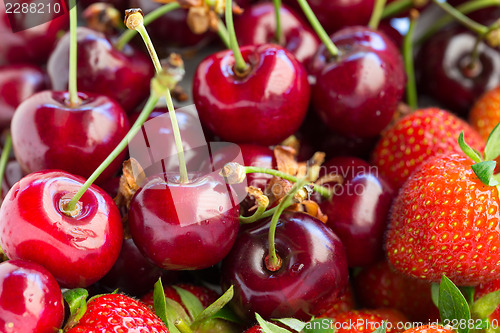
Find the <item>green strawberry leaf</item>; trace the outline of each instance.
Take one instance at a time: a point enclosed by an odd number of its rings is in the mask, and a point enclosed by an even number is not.
[[[190,323],[190,320],[183,307],[178,303],[170,299],[165,297],[164,290],[162,283],[160,278],[155,284],[153,293],[154,307],[156,315],[163,321],[171,333],[180,333],[180,332],[175,325],[174,322],[181,319]]]
[[[474,320],[474,329],[477,330],[483,330],[488,329],[490,325],[487,318],[483,318],[485,319],[477,320],[479,319]]]
[[[224,320],[238,324],[244,324],[244,322],[232,311],[228,305],[226,305],[221,309],[209,318],[212,319],[220,319]]]
[[[471,316],[469,307],[466,299],[455,284],[444,275],[443,274],[439,289],[439,306],[438,306],[442,322],[451,322],[455,321],[469,323]],[[460,333],[468,333],[469,330],[468,325],[458,325],[460,326],[455,330]]]
[[[458,143],[462,151],[470,158],[477,163],[484,161],[480,153],[465,142],[463,130],[460,134],[458,139]]]
[[[500,156],[500,123],[495,126],[495,127],[492,131],[489,136],[486,144],[484,153],[486,161],[487,160],[493,160]]]
[[[459,289],[464,296],[468,304],[472,304],[474,301],[475,288],[473,287],[459,287]]]
[[[261,326],[263,332],[266,333],[290,333],[290,331],[280,327],[270,322],[266,321],[257,313],[255,313],[258,324]]]
[[[156,283],[155,282],[153,294],[154,308],[156,314],[166,325],[168,321],[167,314],[166,298],[165,295],[161,279],[160,277]]]
[[[494,171],[496,167],[496,161],[486,161],[478,163],[472,165],[472,168],[477,177],[481,180],[482,183],[488,186],[495,186],[499,185],[499,183],[494,177]]]
[[[294,330],[299,332],[303,330],[306,325],[306,323],[294,318],[283,318],[279,319],[273,319],[273,321],[277,321]]]
[[[187,309],[190,316],[193,321],[201,312],[203,312],[204,308],[200,300],[192,293],[188,291],[177,286],[172,285],[172,289],[173,287],[179,295],[184,306]]]
[[[303,330],[303,333],[334,333],[335,331],[332,319],[324,318],[320,318],[318,319],[314,319],[307,323],[306,324]]]
[[[375,330],[371,333],[386,333],[387,327],[387,322],[385,321],[383,321],[381,325]]]
[[[195,318],[194,323],[199,323],[213,316],[218,312],[227,304],[230,302],[234,295],[234,289],[232,285],[226,292],[213,303],[210,305],[205,309]]]
[[[438,307],[439,305],[439,284],[437,283],[432,283],[431,288],[431,294],[432,300],[435,306]]]
[[[63,293],[64,300],[68,303],[70,311],[70,316],[66,325],[66,328],[69,328],[73,326],[78,323],[78,321],[82,318],[85,313],[87,309],[87,304],[86,300],[88,296],[88,290],[81,288],[77,288],[69,290]]]
[[[500,290],[498,290],[487,294],[483,296],[473,303],[470,309],[472,314],[478,318],[486,318],[490,316],[500,304]]]

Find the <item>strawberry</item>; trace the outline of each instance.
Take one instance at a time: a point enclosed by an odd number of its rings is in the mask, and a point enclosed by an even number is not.
[[[204,308],[208,307],[211,304],[220,296],[215,292],[205,287],[191,284],[184,283],[180,283],[175,285],[176,286],[190,292],[197,297],[200,301]],[[185,307],[182,301],[180,296],[175,289],[171,286],[165,286],[164,291],[165,297],[171,299]],[[152,309],[154,305],[153,292],[151,292],[141,297],[141,302],[147,305]],[[185,308],[186,312],[188,310]]]
[[[469,119],[472,126],[481,136],[485,140],[487,140],[495,125],[500,122],[500,86],[487,92],[477,100],[469,115]]]
[[[320,311],[322,314],[318,317],[322,318],[324,317],[327,318],[331,318],[336,316],[337,314],[354,310],[355,304],[353,292],[352,287],[349,285],[346,289],[344,294],[338,298],[335,302],[330,308],[325,311]]]
[[[484,141],[472,127],[451,113],[437,108],[428,108],[419,110],[398,120],[394,125],[382,133],[382,137],[375,148],[373,155],[373,162],[378,168],[380,174],[391,183],[394,188],[398,189],[421,164],[429,158],[440,154],[453,152],[462,153],[456,139],[462,130],[469,142],[480,149],[484,148]]]
[[[403,332],[404,333],[456,333],[452,330],[438,325],[424,325],[418,327],[409,329]]]
[[[246,333],[261,333],[263,332],[261,327],[260,325],[256,325],[250,328],[243,332]]]
[[[480,300],[485,296],[490,295],[495,292],[498,294],[500,291],[500,278],[485,284],[481,284],[475,288],[474,300],[476,301],[471,307],[471,311],[473,315],[479,318],[483,319],[487,318],[492,326],[498,327],[498,323],[500,323],[500,305],[498,305],[499,301],[500,301],[498,295],[493,298],[488,300],[484,299]],[[480,302],[486,300],[482,305]],[[495,303],[492,307],[491,303]],[[493,331],[499,331],[498,330],[491,330]]]
[[[404,325],[407,321],[406,317],[396,310],[390,309],[382,309],[378,310],[353,310],[348,312],[344,312],[339,314],[333,318],[334,323],[332,323],[336,333],[371,333],[379,327],[384,321],[387,322],[387,333],[396,332],[403,332],[404,328]]]
[[[378,308],[387,307],[396,309],[400,311],[412,321],[428,321],[430,316],[438,312],[431,299],[431,284],[425,281],[409,278],[392,269],[387,261],[383,261],[362,269],[354,278],[354,288],[357,299],[361,306],[369,308]],[[435,319],[433,315],[431,319]]]
[[[456,284],[474,286],[497,279],[500,275],[500,201],[498,188],[491,185],[498,185],[498,176],[493,176],[493,170],[497,164],[490,159],[498,157],[500,125],[485,146],[485,156],[488,161],[483,161],[483,157],[464,142],[463,135],[459,137],[460,145],[467,155],[451,154],[437,156],[424,163],[403,186],[393,205],[386,241],[387,256],[392,265],[399,271],[407,275],[435,282],[439,281],[444,274]]]
[[[156,333],[168,333],[169,331],[160,319],[145,305],[134,299],[124,295],[118,294],[109,294],[98,296],[90,300],[87,305],[87,309],[83,316],[74,327],[70,329],[67,333],[94,333],[117,332],[133,332]]]

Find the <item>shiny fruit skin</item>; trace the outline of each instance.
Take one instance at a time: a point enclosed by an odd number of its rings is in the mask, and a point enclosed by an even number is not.
[[[473,128],[479,133],[485,142],[494,128],[500,121],[500,86],[490,90],[481,96],[476,102],[470,112],[469,117],[469,121]]]
[[[101,278],[109,271],[119,254],[123,237],[121,217],[116,206],[112,200],[104,191],[93,185],[85,193],[80,201],[82,209],[75,217],[70,217],[61,212],[61,205],[72,197],[83,185],[84,179],[62,171],[48,170],[30,174],[15,184],[8,193],[0,209],[0,246],[9,258],[28,260],[42,265],[53,275],[62,287],[72,288],[79,287],[87,287]]]
[[[39,265],[28,261],[20,260],[10,260],[0,264],[0,332],[13,332],[54,333],[58,331],[62,324],[64,319],[64,304],[62,294],[59,286],[54,278],[46,269]]]
[[[255,45],[241,47],[241,51],[245,60],[251,68],[249,73],[240,78],[234,71],[234,59],[232,51],[224,51],[216,53],[204,59],[198,66],[193,81],[193,98],[203,125],[215,134],[224,140],[237,143],[251,143],[265,145],[277,144],[292,134],[300,127],[308,108],[310,93],[310,88],[305,68],[294,57],[290,52],[277,45],[267,44]]]

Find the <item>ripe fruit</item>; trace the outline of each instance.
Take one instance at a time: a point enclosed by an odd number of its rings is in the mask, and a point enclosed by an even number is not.
[[[469,117],[470,122],[473,128],[479,133],[483,140],[487,140],[490,134],[498,123],[500,122],[500,86],[490,90],[481,96],[476,102],[470,112]]]
[[[333,318],[334,323],[331,324],[336,328],[335,332],[342,333],[371,333],[381,326],[384,321],[387,322],[387,327],[386,332],[402,332],[404,324],[407,320],[404,316],[395,310],[391,309],[381,309],[379,310],[353,310],[348,312],[344,312],[339,314]]]
[[[454,115],[444,110],[436,108],[428,108],[419,110],[407,116],[400,119],[392,126],[384,132],[373,153],[373,162],[377,167],[380,173],[395,189],[399,189],[403,184],[422,163],[434,156],[445,153],[462,153],[456,139],[462,130],[469,144],[480,149],[484,148],[484,142],[475,130],[469,125]]]
[[[409,329],[403,332],[404,333],[455,333],[454,329],[450,329],[440,326],[436,325],[432,324],[434,325],[429,325],[417,326],[419,327]]]

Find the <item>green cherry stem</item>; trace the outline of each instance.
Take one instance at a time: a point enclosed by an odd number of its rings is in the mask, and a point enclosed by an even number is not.
[[[70,10],[70,38],[69,61],[69,76],[68,83],[69,99],[69,103],[70,107],[74,107],[79,105],[81,101],[78,96],[77,87],[77,9],[76,0],[69,0]]]
[[[12,149],[12,141],[11,136],[9,131],[5,137],[5,141],[0,158],[0,192],[2,186],[5,173],[10,154],[10,153]]]
[[[376,30],[377,29],[380,22],[381,18],[386,2],[386,0],[376,0],[370,20],[368,24],[368,26],[372,29]]]
[[[219,17],[218,21],[218,25],[217,32],[220,38],[226,47],[226,48],[230,49],[231,47],[229,37],[229,33],[223,21]]]
[[[158,101],[158,97],[153,94],[151,94],[138,118],[127,134],[116,147],[91,175],[79,190],[66,205],[64,208],[66,214],[71,216],[75,209],[78,202],[86,191],[95,181],[99,176],[118,156],[127,146],[129,141],[136,135],[155,107]]]
[[[280,0],[273,0],[274,7],[275,11],[276,21],[275,40],[280,45],[283,40],[282,26],[281,21],[281,17],[280,13],[282,5],[282,1]]]
[[[381,19],[389,18],[395,16],[408,10],[413,7],[413,1],[411,0],[397,0],[386,5],[382,12],[381,17]]]
[[[182,183],[188,183],[188,176],[181,136],[172,99],[170,91],[170,87],[165,87],[161,79],[154,79],[152,80],[158,84],[153,84],[154,89],[158,95],[158,93],[163,94],[166,100],[167,107],[173,130],[175,144],[178,156],[179,163],[180,181]],[[147,48],[155,68],[157,74],[161,75],[163,71],[161,63],[151,40],[144,25],[142,11],[135,9],[127,11],[125,22],[127,27],[130,29],[136,30],[141,36]]]
[[[311,25],[322,42],[325,45],[331,56],[338,57],[339,51],[322,26],[314,13],[307,2],[307,0],[297,0],[301,8]]]
[[[180,8],[179,2],[174,2],[172,3],[166,4],[156,9],[143,17],[144,25],[146,26],[153,22],[165,14],[176,9]],[[129,29],[122,34],[119,38],[115,45],[118,50],[122,50],[125,46],[125,45],[129,43],[137,33],[135,30],[131,30]]]
[[[280,202],[277,207],[273,215],[271,220],[270,225],[268,236],[269,248],[269,254],[268,259],[265,263],[266,268],[270,271],[276,271],[280,269],[282,264],[281,258],[277,255],[275,245],[275,238],[276,230],[279,218],[285,209],[292,204],[294,195],[303,187],[308,183],[307,176],[296,182],[290,191]]]
[[[470,30],[474,32],[479,35],[487,34],[488,27],[478,23],[471,19],[466,16],[449,4],[445,2],[438,0],[433,0],[433,2],[439,6],[443,10],[450,15],[456,20]]]
[[[226,22],[229,38],[229,43],[231,47],[235,61],[235,71],[239,73],[244,73],[248,70],[248,65],[245,61],[243,57],[237,41],[234,25],[233,19],[232,4],[232,0],[226,0],[225,5],[225,16]]]
[[[261,219],[263,215],[266,211],[267,207],[259,205],[256,210],[252,215],[248,217],[242,216],[239,217],[239,222],[242,224],[249,224]]]
[[[417,10],[411,10],[410,15],[410,23],[409,27],[408,32],[404,38],[403,43],[403,56],[405,69],[407,76],[407,80],[406,93],[408,105],[414,110],[418,107],[417,94],[414,65],[413,56],[413,38],[419,14]]]

